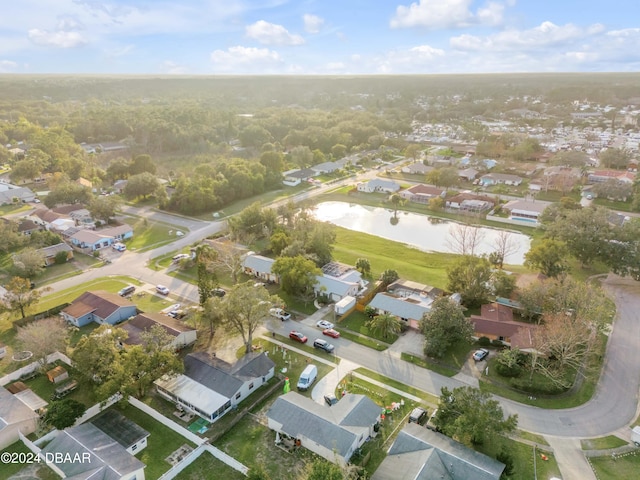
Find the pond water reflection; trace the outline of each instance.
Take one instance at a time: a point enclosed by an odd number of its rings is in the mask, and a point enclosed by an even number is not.
[[[314,217],[322,221],[326,221],[341,227],[382,237],[388,239],[414,246],[424,251],[454,253],[450,246],[451,241],[450,228],[457,226],[455,222],[431,216],[399,211],[397,215],[397,223],[393,219],[394,214],[392,210],[342,202],[322,202],[316,206],[313,212]],[[530,247],[530,237],[517,232],[512,232],[509,241],[513,243],[515,252],[507,256],[505,263],[515,265],[522,265],[524,261],[524,256]],[[496,250],[495,244],[498,236],[502,230],[484,227],[478,227],[481,240],[475,254],[491,253]]]

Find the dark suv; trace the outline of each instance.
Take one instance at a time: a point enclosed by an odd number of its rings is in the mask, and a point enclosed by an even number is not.
[[[335,346],[322,339],[317,339],[313,341],[313,346],[316,348],[322,349],[328,353],[333,353]]]
[[[409,423],[416,423],[420,425],[424,425],[427,420],[428,416],[428,411],[420,407],[414,408],[409,417]]]

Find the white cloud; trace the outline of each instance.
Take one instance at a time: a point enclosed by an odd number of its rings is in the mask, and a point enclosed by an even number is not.
[[[127,55],[135,50],[135,46],[131,44],[119,47],[105,49],[104,52],[107,57],[112,58],[122,57]]]
[[[188,73],[188,69],[186,66],[178,64],[169,60],[167,60],[162,63],[162,69],[163,73],[174,75],[182,75]]]
[[[282,60],[278,52],[264,48],[259,48],[238,46],[234,46],[226,50],[216,50],[212,52],[210,57],[215,70],[223,72],[244,73],[250,72],[257,73],[270,73],[273,68],[281,64]]]
[[[247,37],[251,38],[265,45],[300,45],[304,43],[304,39],[299,35],[292,34],[283,26],[260,20],[253,24],[246,27],[246,33]]]
[[[305,31],[311,34],[319,33],[324,23],[324,19],[318,16],[310,14],[304,14],[303,19]]]
[[[0,60],[0,73],[9,73],[15,71],[18,65],[16,62],[7,60]]]
[[[440,57],[445,54],[444,50],[440,49],[434,48],[428,45],[423,45],[419,46],[413,47],[408,51],[417,55],[421,58],[431,58]]]
[[[484,37],[466,34],[450,38],[450,44],[454,49],[466,51],[528,51],[571,43],[589,36],[598,35],[602,30],[602,26],[597,24],[584,29],[571,24],[560,26],[547,21],[536,27],[525,30],[517,30],[513,29],[505,30],[495,34]]]
[[[28,31],[28,38],[34,43],[41,46],[47,46],[59,48],[73,48],[82,46],[87,44],[88,40],[82,36],[79,32],[73,31],[51,31],[36,29],[32,29]]]
[[[500,25],[503,20],[505,4],[491,1],[476,10],[475,14],[470,8],[474,0],[419,0],[418,3],[414,2],[409,6],[399,5],[396,9],[395,16],[391,19],[390,26],[394,28],[423,27],[431,29],[459,28],[477,24],[493,26]]]

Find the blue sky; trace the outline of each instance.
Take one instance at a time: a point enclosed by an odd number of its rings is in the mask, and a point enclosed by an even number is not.
[[[414,74],[447,73],[538,72],[569,71],[573,72],[640,71],[640,19],[637,0],[582,1],[572,0],[339,0],[4,0],[0,17],[0,73],[189,74]]]

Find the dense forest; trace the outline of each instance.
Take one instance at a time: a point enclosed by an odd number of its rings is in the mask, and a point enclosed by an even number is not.
[[[510,74],[506,75],[467,75],[320,77],[269,76],[262,77],[0,76],[0,163],[9,164],[11,181],[29,181],[46,174],[52,190],[60,186],[75,191],[66,184],[83,176],[100,188],[108,188],[114,181],[149,173],[169,180],[175,190],[169,199],[160,194],[158,201],[163,208],[192,213],[219,209],[226,203],[279,187],[281,172],[290,168],[305,167],[385,146],[402,153],[414,121],[463,125],[469,140],[483,140],[487,130],[474,120],[479,117],[497,119],[507,110],[525,107],[553,118],[540,126],[548,129],[569,115],[574,101],[588,101],[619,107],[640,102],[640,74]],[[118,142],[127,148],[110,154],[91,154],[81,145]],[[129,195],[159,193],[156,183],[137,176]],[[9,153],[16,146],[24,146],[24,154]],[[69,198],[62,194],[62,199],[77,199],[79,191]]]

